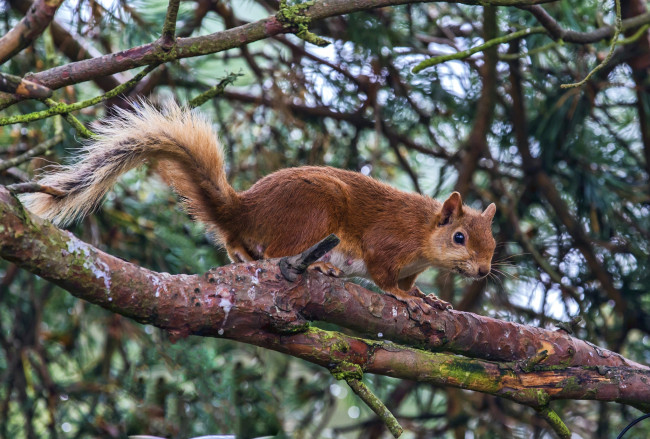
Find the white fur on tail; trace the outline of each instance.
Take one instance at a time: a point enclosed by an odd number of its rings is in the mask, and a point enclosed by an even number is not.
[[[29,210],[60,225],[65,225],[86,215],[97,208],[104,196],[111,188],[121,174],[148,162],[160,160],[176,163],[179,171],[189,177],[209,179],[210,186],[217,188],[229,187],[223,171],[223,153],[209,122],[198,114],[182,108],[173,102],[166,103],[160,111],[144,100],[133,103],[135,111],[119,109],[117,116],[108,120],[96,131],[98,135],[81,147],[79,160],[69,166],[56,166],[40,179],[38,183],[56,188],[66,193],[65,197],[58,198],[42,193],[21,194],[20,199]],[[210,191],[211,198],[223,196]],[[216,202],[225,200],[211,200]]]

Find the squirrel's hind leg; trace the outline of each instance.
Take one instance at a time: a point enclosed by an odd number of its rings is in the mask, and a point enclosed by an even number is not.
[[[256,260],[250,254],[249,252],[241,242],[233,241],[226,243],[225,247],[227,251],[229,257],[232,262],[235,263],[250,262]]]

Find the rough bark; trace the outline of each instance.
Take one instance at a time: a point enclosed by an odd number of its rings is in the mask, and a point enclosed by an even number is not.
[[[26,212],[9,192],[0,187],[0,256],[66,289],[76,296],[142,323],[148,323],[167,330],[175,337],[194,335],[227,338],[279,351],[331,369],[340,365],[355,364],[367,372],[473,390],[497,395],[537,408],[544,407],[553,399],[592,399],[625,403],[649,409],[647,397],[650,392],[650,368],[571,336],[562,331],[550,331],[458,311],[434,311],[430,314],[411,313],[403,303],[392,297],[368,291],[357,285],[316,273],[308,273],[291,282],[282,277],[276,260],[231,265],[212,270],[204,275],[172,275],[154,272],[106,254]],[[312,320],[327,321],[375,338],[371,340],[313,328],[307,324]]]

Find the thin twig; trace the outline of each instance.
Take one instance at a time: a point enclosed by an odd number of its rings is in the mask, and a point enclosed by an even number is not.
[[[163,47],[169,48],[173,46],[175,37],[177,17],[180,3],[180,0],[170,0],[168,6],[164,24],[163,23],[162,34],[161,39]]]
[[[373,394],[371,390],[359,379],[346,379],[347,383],[357,396],[361,398],[367,406],[371,408],[379,417],[395,438],[400,437],[403,432],[403,429],[395,417],[377,396]]]
[[[552,410],[548,405],[536,411],[538,414],[547,421],[555,433],[562,439],[571,439],[571,433],[566,425],[557,414],[554,410]]]
[[[51,195],[55,197],[65,197],[67,193],[59,189],[53,187],[30,182],[24,183],[19,183],[6,186],[7,190],[17,194],[28,193],[40,192],[45,193]]]
[[[8,160],[0,161],[0,172],[1,172],[25,162],[38,155],[42,154],[46,152],[55,145],[63,140],[63,135],[60,133],[50,139],[43,142],[35,146],[26,152],[18,156]]]
[[[556,46],[561,46],[564,44],[563,40],[557,40],[533,49],[528,50],[530,51],[519,53],[507,53],[499,54],[499,60],[504,61],[511,61],[516,59],[525,58],[532,56],[550,49]]]
[[[190,108],[195,108],[200,106],[207,101],[217,96],[222,94],[227,86],[235,82],[238,77],[244,75],[241,73],[231,73],[227,75],[227,76],[220,80],[218,84],[212,87],[208,90],[202,93],[190,100],[188,104]]]
[[[635,42],[645,34],[648,29],[650,29],[650,24],[646,24],[642,26],[634,33],[634,34],[626,38],[620,40],[615,42],[618,45],[625,45],[630,44]]]
[[[589,72],[585,78],[580,81],[575,83],[563,84],[560,85],[561,88],[570,88],[579,87],[583,85],[597,72],[607,65],[611,59],[614,53],[618,38],[621,33],[623,27],[622,22],[621,5],[620,0],[615,0],[616,17],[615,22],[614,34],[611,39],[610,46],[607,56],[593,69]]]
[[[86,138],[92,138],[95,134],[83,125],[75,116],[70,113],[63,113],[62,115],[65,120],[74,128],[81,137]],[[43,101],[47,106],[51,108],[55,107],[60,104],[49,98],[43,99]]]
[[[345,380],[351,388],[364,402],[369,407],[376,413],[396,439],[401,436],[403,429],[397,420],[394,416],[377,396],[362,382],[363,374],[363,370],[359,364],[346,361],[341,361],[330,368],[330,373],[338,380]]]
[[[495,38],[489,40],[482,44],[469,49],[452,54],[433,57],[423,61],[413,68],[413,73],[417,73],[426,68],[431,67],[444,62],[452,60],[457,60],[466,58],[474,54],[485,50],[497,45],[504,43],[533,34],[546,33],[546,29],[539,25],[538,27],[528,28]]]
[[[50,117],[54,115],[68,113],[97,104],[116,96],[124,92],[132,87],[145,76],[157,67],[158,63],[147,67],[140,72],[132,79],[122,84],[103,95],[80,102],[72,104],[57,104],[47,110],[9,117],[4,118],[0,118],[0,126],[26,122],[30,122]]]

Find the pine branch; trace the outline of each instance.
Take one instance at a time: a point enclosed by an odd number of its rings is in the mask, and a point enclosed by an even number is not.
[[[412,315],[400,300],[310,270],[294,282],[284,279],[278,266],[279,259],[231,265],[215,269],[201,276],[172,276],[156,273],[104,253],[23,210],[8,191],[0,189],[0,256],[66,289],[76,296],[142,323],[156,325],[178,338],[192,334],[231,339],[278,351],[329,368],[334,364],[356,364],[361,371],[490,393],[538,409],[544,409],[551,401],[561,399],[590,399],[620,402],[647,410],[650,391],[650,369],[614,353],[570,336],[563,331],[550,331],[458,311],[434,311],[429,315]],[[382,333],[380,341],[309,327],[308,320],[331,322],[363,334]],[[446,353],[429,352],[422,350],[464,353],[467,357]],[[530,355],[531,349],[548,354]]]

